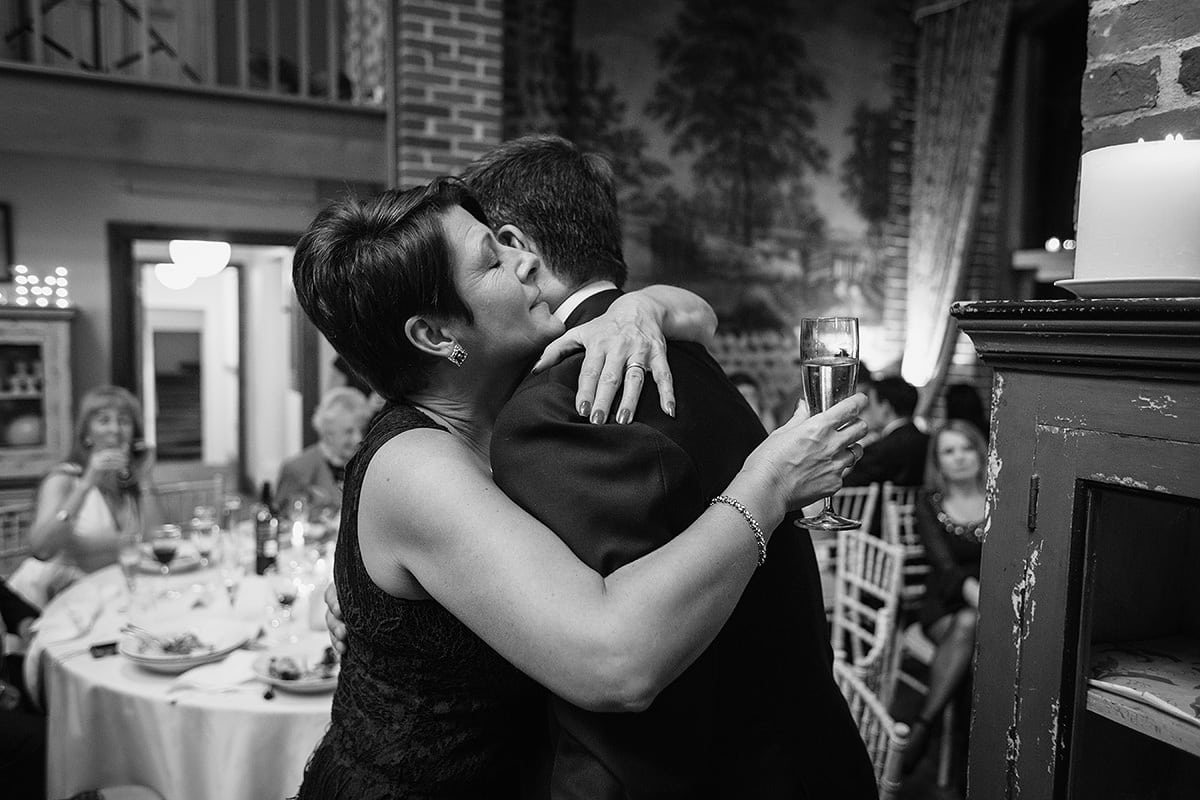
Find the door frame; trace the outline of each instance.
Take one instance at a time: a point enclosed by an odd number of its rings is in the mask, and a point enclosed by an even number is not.
[[[112,355],[111,360],[111,383],[127,388],[139,397],[142,377],[141,331],[144,324],[142,312],[140,271],[133,255],[134,242],[140,239],[167,240],[184,238],[220,240],[241,245],[294,247],[300,234],[294,232],[216,228],[207,226],[109,222],[107,228],[109,271]],[[302,420],[310,419],[319,400],[319,333],[306,316],[293,324],[293,348],[297,355],[297,379],[302,400]],[[248,444],[246,429],[247,391],[242,365],[246,362],[247,314],[251,311],[246,304],[245,271],[238,269],[239,339],[238,392],[239,419],[237,473],[237,489],[245,495],[254,491],[244,465]],[[309,425],[303,425],[302,438],[306,446],[316,439]]]

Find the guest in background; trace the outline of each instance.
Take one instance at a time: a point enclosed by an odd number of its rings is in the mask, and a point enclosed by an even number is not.
[[[2,653],[4,636],[0,636],[0,706],[0,785],[5,797],[22,798],[45,798],[46,731],[45,718],[36,712],[24,689],[22,678],[22,656]],[[27,645],[32,635],[30,627],[40,612],[11,590],[0,578],[0,616],[8,633],[18,636]]]
[[[971,424],[984,436],[985,440],[989,440],[989,420],[982,400],[979,393],[975,387],[966,383],[953,383],[946,388],[944,395],[945,412],[947,420],[962,420]]]
[[[925,489],[917,503],[915,522],[930,565],[920,622],[928,638],[938,646],[930,666],[929,691],[912,729],[910,743],[904,754],[904,766],[910,770],[919,760],[928,741],[930,727],[967,676],[973,654],[978,611],[980,564],[985,511],[984,470],[986,444],[980,431],[972,425],[957,419],[945,423],[930,440]]]
[[[117,562],[118,530],[131,524],[157,525],[161,516],[150,497],[153,450],[143,440],[141,403],[127,390],[117,386],[101,386],[88,391],[81,401],[72,449],[66,461],[52,468],[38,488],[35,517],[29,536],[33,556],[23,562],[9,580],[10,586],[38,609],[80,576]]]
[[[918,391],[901,377],[892,376],[873,381],[868,394],[869,402],[864,418],[874,431],[878,431],[880,438],[865,447],[862,457],[846,477],[844,483],[848,486],[859,486],[888,481],[900,486],[920,486],[923,478],[929,437],[918,429],[911,418],[918,401]]]
[[[767,407],[759,383],[749,374],[742,372],[735,372],[728,377],[738,390],[762,423],[765,430],[769,432],[776,428],[775,417],[771,409]],[[790,419],[795,410],[795,406],[786,418]]]
[[[277,484],[276,501],[280,510],[286,514],[297,500],[302,501],[310,513],[330,509],[340,508],[345,469],[346,464],[358,449],[370,411],[366,397],[356,389],[348,387],[335,387],[324,394],[310,421],[320,440],[282,464]]]

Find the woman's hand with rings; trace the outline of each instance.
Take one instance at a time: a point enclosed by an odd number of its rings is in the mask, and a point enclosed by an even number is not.
[[[615,302],[607,314],[571,329],[548,346],[533,368],[534,373],[545,369],[582,347],[585,353],[579,376],[575,406],[580,415],[595,423],[608,421],[619,388],[620,399],[615,412],[615,420],[622,425],[631,421],[649,372],[657,387],[662,410],[673,417],[675,409],[673,383],[666,353],[666,345],[657,316],[633,295],[635,301],[619,305],[631,295],[626,295]]]
[[[850,463],[847,467],[847,471],[853,468],[862,458],[864,451],[863,446],[858,442],[851,442],[848,446],[852,459]]]

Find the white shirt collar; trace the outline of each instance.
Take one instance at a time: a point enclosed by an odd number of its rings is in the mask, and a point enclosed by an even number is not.
[[[912,420],[908,417],[901,417],[893,420],[884,427],[881,432],[879,438],[881,439],[887,436],[891,433],[907,424]]]
[[[565,324],[570,315],[588,298],[603,291],[619,288],[613,282],[606,280],[600,280],[585,285],[578,289],[566,298],[554,312],[554,316]]]

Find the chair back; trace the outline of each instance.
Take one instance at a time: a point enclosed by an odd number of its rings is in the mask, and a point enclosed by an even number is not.
[[[910,733],[908,725],[894,721],[881,701],[846,662],[835,661],[833,668],[835,678],[846,700],[861,737],[866,747],[874,769],[880,800],[895,800],[901,783],[902,758]]]
[[[886,504],[885,509],[885,525],[895,533],[896,543],[903,551],[902,582],[900,593],[900,616],[907,619],[918,612],[923,601],[926,588],[926,579],[931,568],[926,558],[924,546],[916,529],[915,520],[915,504]]]
[[[8,577],[31,552],[28,537],[33,522],[34,506],[32,500],[0,505],[0,576]]]
[[[899,541],[899,533],[894,529],[890,528],[886,512],[887,506],[902,506],[906,505],[915,506],[921,487],[899,485],[889,482],[883,482],[880,498],[881,507],[885,510],[882,521],[882,534],[885,539],[894,542]]]
[[[211,506],[219,515],[224,499],[224,475],[217,473],[210,478],[161,484],[153,488],[152,494],[156,498],[162,512],[164,521],[186,526],[192,517],[194,509],[198,506]]]
[[[834,512],[845,518],[862,521],[861,531],[865,533],[873,533],[872,528],[876,515],[876,508],[880,492],[880,484],[872,483],[867,486],[844,487],[831,497]]]
[[[890,693],[889,669],[892,665],[891,648],[893,644],[900,590],[903,553],[901,549],[867,533],[852,530],[839,532],[833,609],[831,617],[831,638],[834,651],[852,667],[874,691],[886,696]]]

